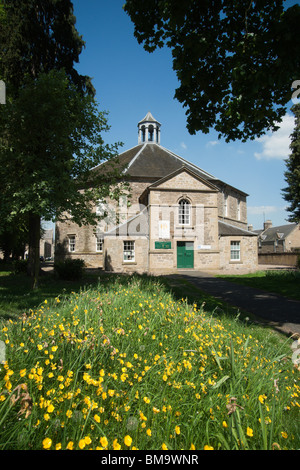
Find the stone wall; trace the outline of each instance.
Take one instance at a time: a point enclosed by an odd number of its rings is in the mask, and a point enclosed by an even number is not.
[[[123,256],[123,251],[124,241],[131,238],[125,237],[108,237],[105,239],[104,252],[104,267],[105,271],[118,272],[134,273],[133,272],[143,273],[148,271],[148,241],[145,237],[141,237],[135,240],[135,261],[124,261]]]
[[[259,254],[258,257],[258,264],[261,265],[272,265],[285,266],[294,267],[297,265],[297,261],[300,254],[293,253],[289,252],[290,253],[269,253]]]
[[[220,269],[230,271],[242,272],[245,271],[256,271],[258,267],[257,237],[253,237],[233,236],[221,236],[220,239]],[[240,241],[240,260],[231,260],[231,241]]]

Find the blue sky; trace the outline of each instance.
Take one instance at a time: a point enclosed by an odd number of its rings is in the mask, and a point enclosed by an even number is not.
[[[173,98],[178,83],[176,75],[172,68],[171,51],[167,48],[148,54],[133,36],[134,26],[122,8],[125,0],[73,0],[75,15],[77,19],[76,27],[86,43],[86,48],[82,53],[77,68],[81,74],[92,76],[97,93],[96,97],[100,109],[109,111],[108,122],[112,129],[103,136],[107,143],[124,142],[121,152],[138,144],[137,123],[150,111],[161,124],[161,145],[167,148],[229,184],[249,194],[248,201],[248,223],[253,225],[256,229],[262,228],[264,219],[271,219],[274,225],[285,225],[288,214],[285,210],[286,203],[281,195],[281,189],[285,187],[284,172],[286,167],[284,160],[289,154],[290,135],[294,125],[293,116],[289,111],[280,130],[273,134],[269,134],[258,140],[245,143],[238,142],[228,143],[217,138],[217,134],[213,131],[209,134],[198,133],[192,136],[187,132],[185,111],[181,104]]]

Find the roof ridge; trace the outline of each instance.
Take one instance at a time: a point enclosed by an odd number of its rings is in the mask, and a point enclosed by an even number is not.
[[[204,174],[214,179],[218,180],[218,178],[207,172],[195,164],[189,161],[178,155],[174,152],[162,146],[161,147],[171,155],[181,161],[185,164],[196,169],[201,171]]]
[[[123,174],[128,171],[128,170],[130,167],[138,157],[143,150],[147,144],[147,143],[142,144],[144,145],[140,144],[141,145],[142,145],[140,149],[137,153],[132,159],[126,168],[126,169],[123,170]],[[133,148],[135,148],[134,146]]]

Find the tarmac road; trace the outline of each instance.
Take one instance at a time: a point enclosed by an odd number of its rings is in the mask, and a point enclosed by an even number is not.
[[[203,291],[231,305],[249,313],[253,314],[260,320],[277,330],[288,335],[300,335],[300,301],[293,300],[257,289],[246,286],[239,285],[220,278],[215,277],[211,274],[195,271],[180,271],[180,273],[169,276],[175,278],[181,277],[187,280]]]

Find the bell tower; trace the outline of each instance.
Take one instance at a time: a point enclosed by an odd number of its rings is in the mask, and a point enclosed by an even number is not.
[[[152,116],[151,112],[148,112],[146,116],[138,124],[138,144],[145,143],[155,143],[160,145],[160,130],[161,124],[156,120]]]

